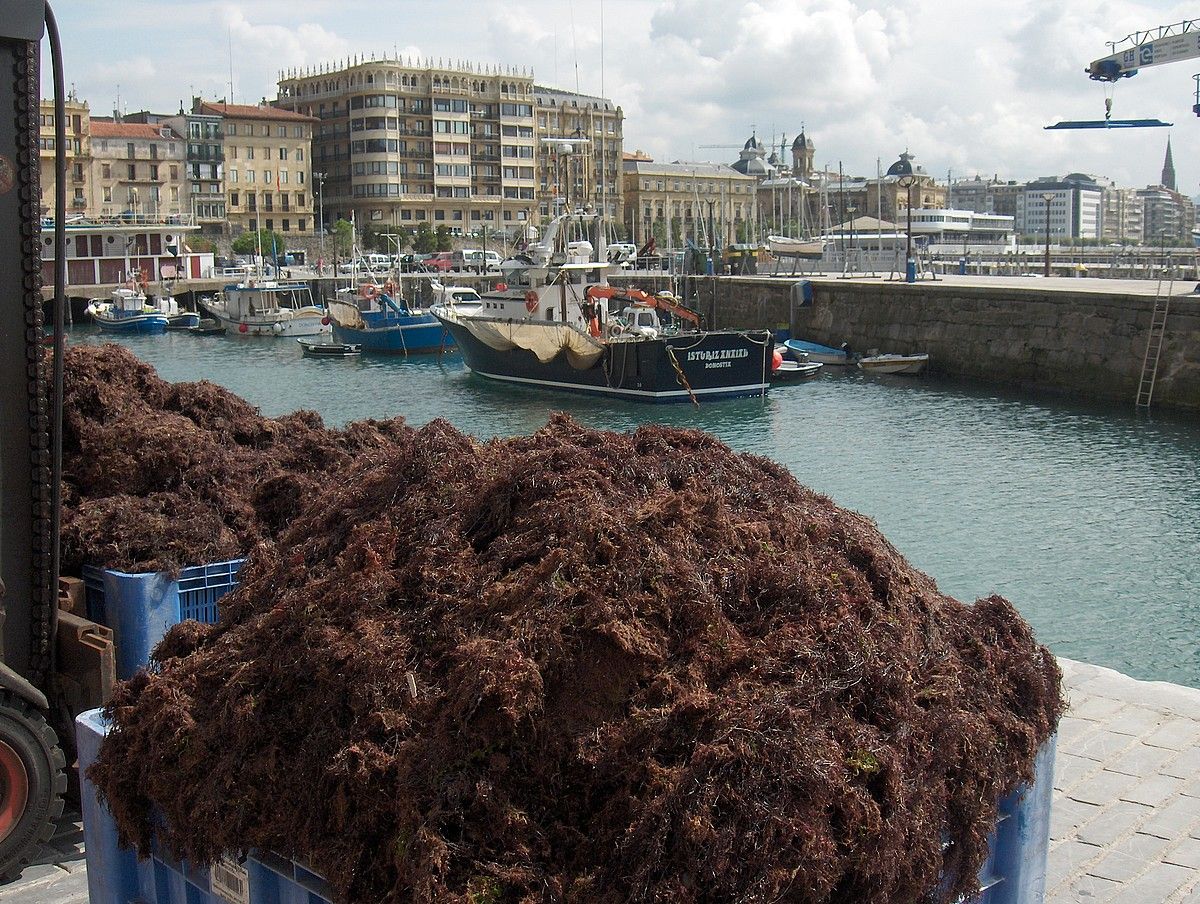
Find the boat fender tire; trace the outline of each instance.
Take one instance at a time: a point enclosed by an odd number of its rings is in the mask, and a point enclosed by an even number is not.
[[[621,325],[616,323],[613,323],[608,326],[606,331],[609,338],[615,338],[619,336],[623,333],[623,329]]]
[[[538,297],[537,292],[531,289],[525,293],[525,305],[528,312],[532,313],[537,309],[538,303]]]
[[[0,690],[0,881],[16,877],[25,865],[53,835],[57,820],[63,812],[63,795],[66,789],[65,758],[54,732],[40,712],[12,693]]]

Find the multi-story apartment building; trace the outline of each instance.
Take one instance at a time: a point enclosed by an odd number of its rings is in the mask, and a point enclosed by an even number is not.
[[[1015,217],[1018,197],[1024,191],[1024,184],[1014,180],[1002,181],[996,176],[989,180],[983,179],[977,175],[972,179],[953,182],[949,192],[949,205],[956,209]]]
[[[1195,207],[1191,199],[1162,185],[1148,187],[1136,192],[1144,204],[1144,242],[1149,245],[1159,245],[1192,244],[1191,234],[1195,218]]]
[[[227,234],[230,226],[226,216],[226,198],[224,180],[224,141],[223,118],[220,114],[200,112],[202,100],[193,97],[191,112],[186,112],[181,108],[177,115],[164,118],[164,122],[185,138],[185,175],[188,199],[191,206],[195,224],[199,226],[202,235],[218,236]]]
[[[1019,235],[1041,237],[1048,233],[1052,239],[1099,239],[1103,222],[1102,211],[1103,188],[1090,176],[1074,172],[1060,180],[1053,177],[1048,177],[1026,184],[1017,202],[1016,229]],[[1049,216],[1047,221],[1047,204]]]
[[[538,214],[543,218],[552,214],[556,199],[561,198],[570,203],[590,203],[614,222],[624,222],[622,193],[623,111],[609,99],[553,89],[535,84],[534,93],[537,139],[536,162]],[[572,145],[580,139],[586,139],[586,145]]]
[[[283,233],[312,234],[314,225],[314,197],[312,193],[311,164],[312,131],[317,120],[313,117],[266,105],[245,105],[201,101],[193,107],[202,136],[206,117],[219,117],[220,124],[216,131],[224,133],[224,160],[196,161],[199,165],[213,167],[200,172],[219,173],[219,164],[224,163],[226,216],[232,237],[246,231],[266,229]],[[197,148],[218,149],[215,137],[197,139]]]
[[[132,123],[92,117],[90,123],[92,159],[91,169],[94,197],[92,212],[102,217],[151,218],[178,217],[190,214],[190,206],[185,199],[183,170],[184,148],[181,136],[165,124]]]
[[[313,165],[323,185],[325,223],[355,215],[360,225],[415,227],[425,222],[463,235],[480,228],[500,229],[530,218],[537,209],[536,149],[533,76],[519,71],[467,64],[455,67],[381,59],[308,69],[280,78],[275,107],[314,118]]]
[[[756,207],[755,199],[758,182],[754,175],[746,175],[725,164],[676,162],[660,163],[644,159],[625,159],[624,164],[624,223],[632,241],[642,246],[652,235],[674,248],[688,238],[703,246],[711,230],[719,244],[728,244],[757,234]]]
[[[90,113],[87,103],[76,100],[72,95],[65,103],[66,127],[67,215],[91,212],[94,204],[92,189],[91,165]],[[40,101],[39,138],[41,205],[43,215],[52,217],[55,204],[56,144],[55,114],[53,100]]]
[[[1136,190],[1119,188],[1111,185],[1104,185],[1102,193],[1102,222],[1101,238],[1106,241],[1117,243],[1141,243],[1144,237],[1144,202]]]

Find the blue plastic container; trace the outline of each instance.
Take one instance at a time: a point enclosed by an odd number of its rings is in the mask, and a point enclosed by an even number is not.
[[[212,624],[218,619],[218,600],[237,585],[239,572],[245,560],[237,559],[186,568],[174,576],[169,572],[130,573],[84,566],[82,575],[85,585],[88,618],[112,628],[114,635],[117,675],[121,679],[129,678],[149,661],[150,652],[170,627],[188,618]]]
[[[254,853],[241,863],[225,859],[209,868],[174,860],[156,846],[147,860],[139,860],[134,852],[119,845],[114,821],[98,799],[93,785],[86,777],[86,769],[95,761],[107,727],[99,709],[81,714],[76,721],[89,900],[91,904],[228,904],[239,901],[248,904],[332,904],[332,894],[326,881],[300,864],[268,854]]]
[[[333,896],[323,878],[300,864],[266,853],[252,852],[243,864],[224,862],[207,869],[172,860],[156,846],[149,859],[140,862],[133,851],[119,847],[114,821],[98,799],[85,771],[96,758],[107,727],[99,709],[81,714],[76,721],[85,847],[90,904],[229,904],[232,900],[249,904],[329,904]],[[979,874],[981,891],[970,904],[1042,904],[1044,894],[1056,739],[1051,738],[1037,755],[1034,785],[1021,788],[1001,801],[997,827],[989,840],[990,855]],[[233,895],[241,883],[240,896]]]

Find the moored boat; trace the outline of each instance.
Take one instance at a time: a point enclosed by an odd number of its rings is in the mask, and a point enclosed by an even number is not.
[[[331,333],[330,322],[324,310],[313,301],[311,289],[307,283],[293,282],[259,281],[251,277],[245,282],[226,286],[223,291],[206,302],[206,307],[231,335],[291,337],[314,336]]]
[[[149,304],[145,295],[133,282],[113,290],[111,302],[96,297],[90,301],[86,311],[95,321],[101,330],[109,332],[155,334],[166,332],[169,322],[168,316]]]
[[[363,283],[356,293],[344,289],[339,291],[336,299],[327,303],[335,342],[359,345],[364,351],[397,354],[437,352],[453,344],[453,340],[439,320],[430,313],[412,307],[396,293],[394,285],[390,282],[381,287],[373,283]]]
[[[771,375],[772,382],[797,382],[813,378],[822,370],[823,364],[816,362],[801,363],[796,361],[784,360],[780,365],[772,370]]]
[[[441,303],[430,309],[455,338],[471,371],[497,381],[646,402],[672,402],[766,394],[774,345],[769,331],[703,330],[698,315],[673,299],[607,286],[603,274],[609,266],[602,252],[593,261],[591,237],[603,235],[599,218],[590,212],[557,215],[546,228],[542,241],[502,264],[504,286],[482,294],[482,306],[474,313]]]
[[[301,347],[304,355],[310,357],[348,357],[361,355],[362,345],[336,342],[316,341],[304,338],[297,338],[297,342]]]
[[[891,374],[919,374],[929,361],[929,354],[904,355],[894,354],[884,354],[882,355],[872,355],[861,358],[858,363],[860,368],[867,372]]]
[[[193,335],[202,336],[215,336],[224,335],[226,329],[219,321],[214,318],[201,318],[195,326],[189,328],[188,332]]]
[[[838,348],[798,339],[787,339],[784,344],[793,357],[801,361],[809,361],[838,366],[845,366],[854,363],[853,358],[849,353],[846,346]]]

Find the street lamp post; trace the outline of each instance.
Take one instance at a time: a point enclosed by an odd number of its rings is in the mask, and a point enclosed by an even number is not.
[[[887,176],[896,176],[898,185],[904,188],[906,192],[906,214],[907,218],[906,241],[906,282],[911,283],[915,282],[916,270],[915,261],[912,254],[911,207],[911,190],[917,179],[911,160],[911,156],[906,152],[901,155],[899,160],[891,166],[887,172]]]
[[[324,242],[325,238],[324,220],[323,213],[323,184],[327,175],[325,172],[313,172],[311,177],[317,181],[318,189],[319,221],[319,245],[321,258],[324,259],[325,246]]]
[[[1051,274],[1050,239],[1050,205],[1055,196],[1053,193],[1043,193],[1041,196],[1045,206],[1045,243],[1044,266],[1044,277],[1048,278]]]

